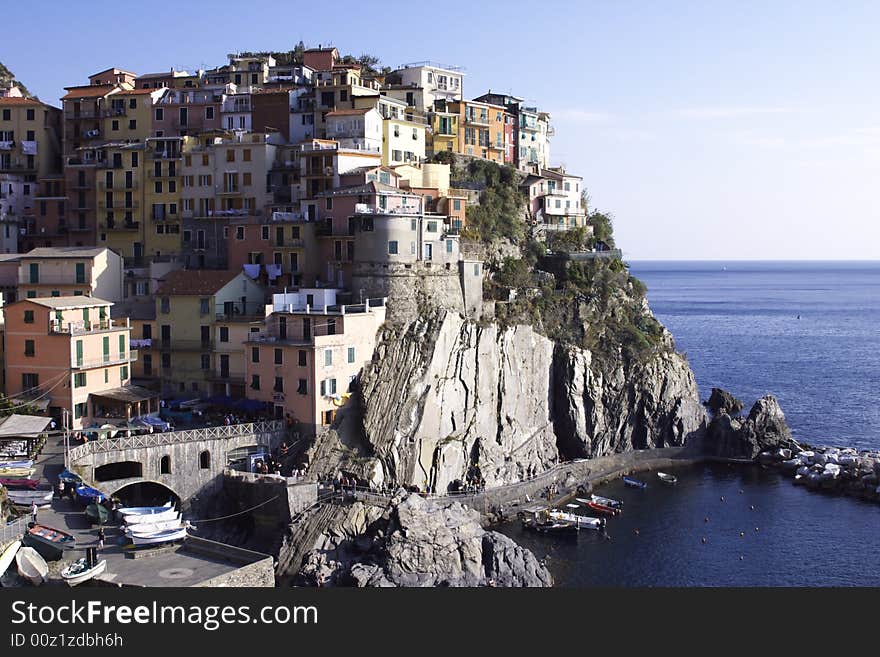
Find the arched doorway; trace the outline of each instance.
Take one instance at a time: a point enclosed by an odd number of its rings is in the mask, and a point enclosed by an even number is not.
[[[114,494],[121,502],[123,506],[159,506],[171,500],[179,507],[180,498],[173,490],[162,484],[150,481],[144,481],[125,485]]]

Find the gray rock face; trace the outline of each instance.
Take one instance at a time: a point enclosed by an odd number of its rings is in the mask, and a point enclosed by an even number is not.
[[[709,425],[705,446],[707,453],[717,456],[728,458],[754,459],[760,452],[777,448],[791,448],[797,446],[785,421],[784,415],[774,395],[766,395],[755,402],[746,420],[733,419],[725,413],[718,415]]]
[[[307,554],[301,574],[307,581],[359,586],[482,586],[491,585],[515,587],[552,585],[552,577],[530,552],[503,535],[483,529],[479,523],[479,514],[458,504],[444,507],[415,495],[409,495],[368,525],[363,522],[365,516],[364,505],[357,503],[350,508],[355,521],[334,523],[319,540],[316,548]]]
[[[374,482],[412,485],[444,493],[453,481],[464,480],[478,467],[487,488],[520,481],[530,473],[543,471],[562,458],[591,457],[631,449],[681,445],[705,428],[705,415],[689,365],[677,353],[662,353],[643,364],[618,363],[612,371],[596,374],[591,351],[560,346],[525,324],[509,328],[469,321],[456,314],[440,311],[383,334],[374,362],[361,374],[360,458],[345,462],[344,468]]]
[[[743,403],[738,399],[728,392],[720,388],[712,388],[711,394],[705,405],[709,409],[713,416],[717,416],[722,414],[726,414],[732,417],[739,415],[743,408]]]

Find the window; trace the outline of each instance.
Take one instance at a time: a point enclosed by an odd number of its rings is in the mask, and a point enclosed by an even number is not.
[[[117,120],[113,120],[111,126],[111,130],[114,131],[118,131],[119,129],[119,121]]]
[[[24,354],[28,357],[35,357],[35,340],[25,340],[25,349]]]
[[[324,354],[325,367],[330,367],[333,363],[333,353],[331,349],[325,349]]]
[[[126,335],[119,335],[118,342],[118,348],[120,360],[125,357],[125,349]]]
[[[162,108],[156,108],[155,111],[155,120],[160,122],[164,120],[164,109]]]
[[[160,300],[160,312],[165,314],[170,313],[170,297],[162,297]]]
[[[201,354],[200,361],[201,359],[201,369],[204,371],[209,370],[211,365],[210,360],[210,354]]]
[[[4,121],[10,121],[11,119],[11,110],[9,109],[3,109],[2,113],[2,117]]]
[[[308,395],[308,390],[307,379],[301,378],[298,381],[297,393],[303,395]]]
[[[350,363],[354,363],[355,361],[355,347],[348,347],[347,352],[347,362]]]
[[[132,168],[138,168],[138,153],[134,151],[131,155],[131,164]]]
[[[75,419],[78,419],[87,416],[87,403],[77,403],[74,408],[74,415]]]
[[[120,369],[120,381],[124,383],[129,377],[128,372],[128,366],[126,365],[127,366],[122,366]]]
[[[24,313],[24,323],[26,323],[30,324],[34,323],[34,311],[32,310],[25,310]]]
[[[260,376],[258,375],[252,375],[251,386],[252,389],[256,390],[260,390]]]
[[[279,365],[283,364],[283,350],[276,348],[274,351],[274,363]]]
[[[214,119],[214,108],[213,106],[209,106],[205,108],[205,119],[210,120]]]
[[[332,210],[333,208],[332,198],[327,197],[325,201],[325,209],[328,210]]]
[[[268,240],[270,239],[270,235],[269,226],[262,226],[261,229],[261,239],[264,240]]]
[[[226,154],[226,161],[229,162],[234,162],[235,160],[235,153],[234,149],[227,149]]]
[[[161,366],[164,368],[171,368],[171,354],[166,352],[161,354]]]
[[[160,474],[171,474],[171,459],[169,455],[161,456],[159,468]]]
[[[243,149],[243,161],[247,162],[251,161],[251,149]]]
[[[336,381],[335,377],[330,379],[322,380],[321,383],[321,396],[331,396],[336,394]]]
[[[459,211],[461,210],[461,200],[459,199],[454,199],[453,202],[453,206],[454,210]]]
[[[224,326],[219,328],[219,338],[220,342],[229,342],[229,328]]]
[[[130,130],[136,130],[136,121],[135,119],[131,119],[130,121],[129,119],[129,126],[128,126]]]
[[[26,120],[31,121],[35,120],[35,110],[33,109],[27,109],[26,114]]]
[[[283,393],[284,389],[283,388],[283,377],[275,377],[274,379],[275,383],[274,384],[273,391],[276,392]]]
[[[103,370],[104,376],[104,383],[109,383],[109,369],[105,369]]]
[[[245,238],[245,228],[242,226],[237,226],[236,229],[236,239],[239,240],[244,240]]]
[[[392,255],[394,255],[398,254],[398,242],[395,240],[388,242],[388,253]]]
[[[251,353],[252,363],[259,363],[260,361],[260,355],[259,348],[257,347],[252,347]]]
[[[427,232],[437,232],[437,222],[435,221],[428,221],[427,224]]]
[[[449,239],[447,240],[446,241],[446,249],[447,253],[453,253],[453,240]]]
[[[209,308],[210,298],[200,298],[200,315],[207,315],[209,312]]]
[[[154,189],[155,193],[160,194],[162,193],[163,188],[162,181],[155,181],[154,185]]]
[[[76,373],[74,376],[74,387],[77,388],[86,387],[86,372]]]

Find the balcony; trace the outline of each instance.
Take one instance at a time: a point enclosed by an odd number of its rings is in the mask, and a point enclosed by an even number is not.
[[[122,199],[118,204],[115,202],[107,204],[106,199],[102,199],[97,202],[98,208],[102,210],[133,210],[139,208],[139,200],[134,199],[127,203]]]
[[[179,171],[175,170],[170,170],[166,173],[162,173],[156,174],[155,170],[151,169],[147,171],[147,176],[152,179],[176,178],[179,174]]]
[[[102,191],[124,191],[137,190],[139,187],[139,182],[135,180],[130,181],[121,180],[117,181],[114,181],[108,184],[106,181],[99,181],[97,184],[97,188]]]
[[[108,221],[100,224],[100,228],[103,230],[130,231],[138,231],[140,228],[140,222],[135,221],[129,222],[121,221],[119,222],[115,221]]]
[[[286,238],[282,240],[276,240],[272,243],[274,248],[304,248],[304,240],[302,239]]]
[[[176,150],[167,151],[165,150],[158,150],[152,153],[151,158],[155,160],[172,159],[180,159],[182,156],[181,152]]]
[[[74,322],[64,322],[50,321],[49,332],[53,334],[62,334],[74,336],[99,333],[109,331],[117,331],[130,329],[130,323],[127,317],[124,321],[120,320],[104,319],[94,322],[86,322],[82,321]]]
[[[69,110],[64,112],[64,118],[70,120],[91,119],[95,118],[99,115],[95,110],[91,109],[80,110],[76,111]]]
[[[82,370],[86,369],[101,368],[109,366],[124,364],[138,360],[138,352],[135,350],[131,350],[126,354],[109,354],[97,359],[89,359],[77,360],[72,364],[72,368]]]
[[[123,106],[121,107],[101,108],[98,113],[102,117],[121,117],[127,115],[127,108]]]
[[[239,186],[215,186],[215,192],[219,195],[238,195],[242,193],[242,188]]]
[[[71,232],[90,232],[93,230],[93,226],[90,224],[77,224],[73,225],[67,225],[66,229]]]
[[[469,124],[474,125],[489,127],[490,123],[488,117],[473,115],[465,118],[465,122]]]
[[[197,340],[175,339],[167,340],[157,339],[153,339],[152,344],[152,349],[160,349],[164,351],[210,351],[214,350],[215,344],[214,340]]]

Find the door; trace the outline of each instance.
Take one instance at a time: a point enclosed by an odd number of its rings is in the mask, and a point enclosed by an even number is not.
[[[229,378],[229,355],[225,354],[220,354],[220,374],[221,378]]]
[[[284,227],[276,227],[276,246],[284,246]]]
[[[204,326],[200,326],[200,333],[202,346],[210,346],[210,326]]]
[[[303,340],[311,340],[311,320],[308,318],[303,318]]]
[[[279,318],[279,339],[283,340],[287,340],[287,318],[283,316]]]
[[[424,246],[424,257],[425,261],[431,261],[433,258],[433,245],[427,242]]]

